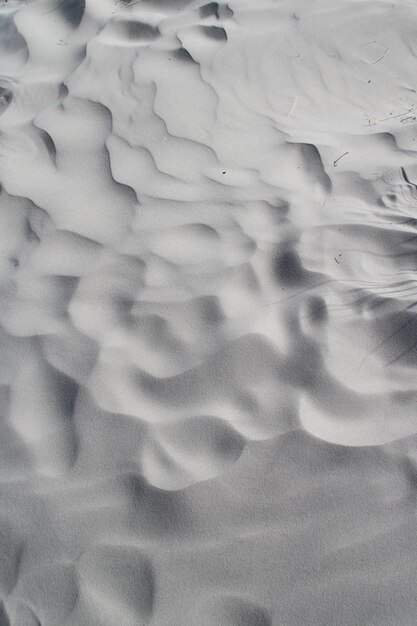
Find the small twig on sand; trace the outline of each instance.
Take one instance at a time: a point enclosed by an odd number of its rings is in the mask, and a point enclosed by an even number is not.
[[[401,123],[411,122],[412,121],[416,121],[416,116],[409,116],[404,118],[400,119]]]
[[[333,163],[333,167],[336,167],[338,162],[345,156],[350,154],[349,153],[349,152],[347,151],[344,153],[336,159]]]
[[[383,118],[379,120],[377,120],[377,122],[381,122],[386,121],[392,119],[398,118],[413,112],[415,108],[414,106],[409,109],[408,110],[395,115],[391,115],[385,118]]]

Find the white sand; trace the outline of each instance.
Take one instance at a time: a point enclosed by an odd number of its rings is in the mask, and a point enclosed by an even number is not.
[[[0,19],[0,626],[415,626],[417,618],[416,490],[417,486],[417,338],[416,295],[417,159],[416,4],[406,0],[230,0],[229,4],[191,0],[1,0]]]

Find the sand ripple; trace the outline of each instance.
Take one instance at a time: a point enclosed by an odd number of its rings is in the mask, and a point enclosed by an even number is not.
[[[414,624],[415,614],[416,362],[415,262],[417,182],[415,131],[417,99],[414,78],[416,8],[409,2],[308,0],[204,2],[193,0],[33,0],[7,0],[0,5],[0,573],[0,624],[15,626],[165,626],[380,625]]]

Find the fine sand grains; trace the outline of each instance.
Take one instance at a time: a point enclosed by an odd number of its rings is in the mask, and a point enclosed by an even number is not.
[[[416,616],[417,355],[416,288],[417,164],[416,7],[408,0],[235,0],[205,3],[198,0],[5,0],[0,3],[0,626],[412,626]]]

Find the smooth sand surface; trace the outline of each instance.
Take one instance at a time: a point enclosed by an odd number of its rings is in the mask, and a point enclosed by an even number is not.
[[[417,6],[408,0],[231,0],[227,3],[191,0],[1,0],[0,15],[0,626],[414,626],[417,622],[417,319],[416,315],[417,227]]]

